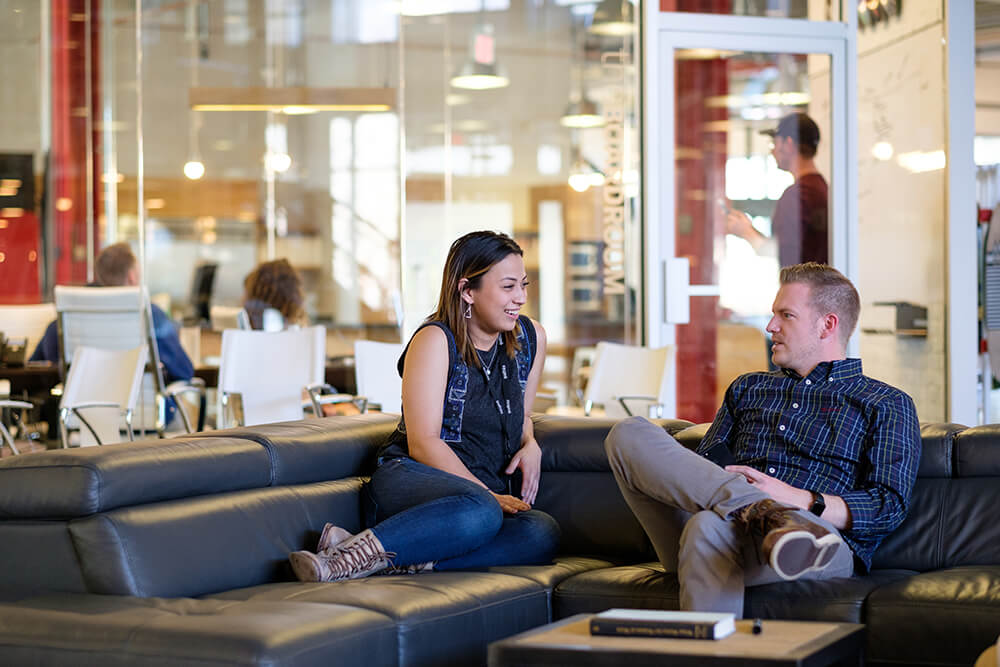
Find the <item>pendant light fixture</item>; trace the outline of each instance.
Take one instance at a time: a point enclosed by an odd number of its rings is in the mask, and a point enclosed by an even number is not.
[[[602,0],[595,10],[589,32],[607,36],[625,36],[633,34],[636,28],[635,24],[634,7],[630,0]]]
[[[574,158],[571,164],[568,179],[568,183],[573,190],[580,193],[584,192],[592,186],[599,186],[604,184],[604,175],[588,160],[584,157],[578,146],[574,146],[572,150]]]
[[[201,123],[201,118],[197,111],[188,111],[189,116],[188,159],[181,169],[186,177],[191,180],[197,180],[203,177],[205,173],[205,167],[201,159],[198,144],[198,139]],[[197,26],[198,18],[194,4],[188,6],[187,38],[190,45],[190,89],[198,88],[198,72],[199,58],[197,32]]]
[[[597,104],[587,97],[584,72],[586,61],[586,46],[581,47],[579,59],[572,65],[574,77],[576,81],[576,91],[571,94],[571,99],[564,114],[560,119],[560,125],[571,128],[590,128],[604,126],[604,118],[599,112]],[[578,40],[577,35],[576,24],[571,17],[571,39],[575,51]]]
[[[505,70],[496,63],[494,28],[483,20],[484,12],[484,5],[481,1],[480,10],[480,18],[472,36],[470,48],[470,59],[466,61],[450,80],[452,87],[474,90],[496,89],[508,86],[510,82]]]

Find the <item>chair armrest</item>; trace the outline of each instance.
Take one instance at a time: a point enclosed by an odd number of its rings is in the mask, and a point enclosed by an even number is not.
[[[621,405],[628,416],[633,416],[633,413],[625,402],[629,400],[641,400],[656,403],[657,401],[657,397],[648,395],[627,395],[623,396],[618,396],[614,397]]]
[[[368,402],[366,397],[341,393],[337,393],[335,389],[330,385],[326,383],[317,383],[304,388],[309,396],[313,411],[315,416],[319,417],[323,416],[322,405],[352,403],[357,406],[360,412],[365,412]]]
[[[62,420],[62,428],[65,430],[70,412],[72,412],[84,427],[88,430],[99,445],[103,444],[99,435],[96,430],[84,416],[81,411],[82,409],[99,408],[114,408],[120,411],[126,418],[128,428],[128,432],[130,441],[134,438],[131,425],[131,410],[123,410],[120,404],[113,402],[96,401],[76,404],[66,408],[61,408],[60,412]],[[64,436],[64,446],[69,445]]]
[[[30,409],[34,407],[32,403],[24,401],[4,399],[0,399],[0,408],[11,408]]]
[[[225,428],[225,415],[227,408],[232,412],[233,418],[237,426],[243,426],[245,422],[242,393],[238,392],[230,392],[220,391],[220,395],[221,409],[217,419],[222,420],[222,424],[216,423],[217,428]]]
[[[164,393],[168,396],[175,399],[175,403],[187,433],[204,430],[206,403],[206,394],[205,383],[203,379],[195,377],[188,381],[176,381],[164,387]],[[199,407],[197,428],[192,428],[191,418],[182,402],[176,400],[178,396],[192,392],[196,394]]]

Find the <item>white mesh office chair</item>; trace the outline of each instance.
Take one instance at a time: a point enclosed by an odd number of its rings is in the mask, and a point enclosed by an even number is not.
[[[80,446],[120,443],[123,424],[130,441],[134,440],[132,418],[138,398],[147,356],[147,346],[141,345],[135,348],[115,350],[83,346],[76,347],[64,385],[60,403],[60,439],[64,448],[69,446],[69,429],[78,426],[80,433]]]
[[[354,342],[354,356],[357,398],[365,400],[365,408],[376,407],[384,413],[401,413],[401,378],[397,369],[397,363],[405,346],[399,343],[388,343],[364,340],[359,340]]]
[[[42,337],[49,323],[56,319],[56,310],[54,304],[49,303],[27,305],[0,305],[0,331],[8,338],[26,338],[26,355],[30,356]]]
[[[325,362],[326,330],[322,325],[274,332],[250,330],[228,329],[223,332],[218,384],[218,428],[241,424],[245,426],[301,419],[303,415],[302,393],[306,390],[314,414],[322,416],[322,404],[352,402],[354,397],[344,394],[323,395],[332,388],[325,384]]]
[[[582,408],[574,406],[558,406],[547,410],[548,414],[605,416],[615,418],[636,415],[660,414],[666,398],[673,354],[672,346],[653,348],[600,342],[597,346],[584,396]]]
[[[203,404],[204,387],[197,382],[179,381],[166,385],[160,363],[148,298],[142,288],[133,286],[105,287],[56,286],[54,291],[61,350],[62,375],[66,377],[65,360],[72,359],[76,348],[82,346],[113,350],[132,349],[138,346],[146,346],[149,365],[149,376],[143,381],[142,398],[137,425],[144,430],[153,429],[163,438],[166,425],[166,398],[174,398],[185,429],[189,433],[195,430],[192,421],[179,396],[189,392],[197,394],[199,404]],[[99,375],[93,379],[99,381]]]

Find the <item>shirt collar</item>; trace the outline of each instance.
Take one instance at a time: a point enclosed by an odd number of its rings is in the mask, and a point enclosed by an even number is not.
[[[862,376],[862,364],[860,358],[849,358],[840,360],[822,362],[815,367],[806,378],[814,382],[824,382],[845,380]],[[782,368],[782,370],[787,377],[797,380],[804,379],[794,370]]]

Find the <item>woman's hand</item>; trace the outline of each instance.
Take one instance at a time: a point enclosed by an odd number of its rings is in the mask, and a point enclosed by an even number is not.
[[[521,499],[530,506],[534,503],[538,490],[540,475],[541,451],[539,446],[534,438],[529,438],[513,457],[505,472],[509,475],[520,467],[522,475]]]
[[[525,511],[531,509],[530,505],[522,500],[510,495],[503,495],[491,492],[492,494],[500,505],[503,512],[507,514],[515,514],[521,511]]]

